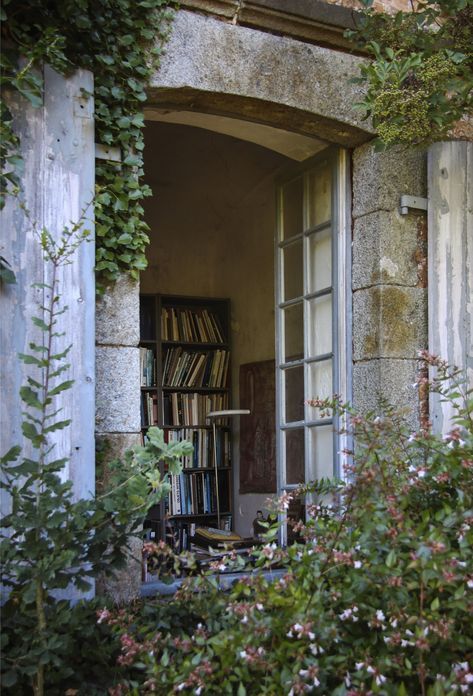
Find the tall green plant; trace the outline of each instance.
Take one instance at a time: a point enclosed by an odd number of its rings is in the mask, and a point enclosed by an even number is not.
[[[138,532],[148,509],[169,491],[169,484],[160,475],[158,463],[164,460],[170,472],[178,473],[180,457],[192,451],[192,445],[185,443],[165,444],[162,431],[149,429],[147,445],[128,451],[125,462],[114,465],[108,488],[95,498],[73,501],[71,480],[62,481],[68,459],[56,458],[51,438],[55,432],[70,426],[70,420],[62,417],[56,398],[73,388],[73,381],[67,378],[69,345],[64,345],[66,339],[57,329],[58,319],[68,308],[62,305],[57,277],[60,267],[70,263],[75,250],[89,236],[80,222],[64,229],[58,243],[46,229],[39,236],[46,263],[51,272],[51,282],[37,286],[43,290],[45,300],[40,313],[31,320],[44,336],[42,342],[29,344],[30,352],[20,355],[20,359],[32,370],[20,392],[25,408],[21,430],[32,454],[24,456],[20,445],[14,446],[1,458],[2,472],[1,486],[10,498],[11,511],[3,518],[0,547],[2,559],[2,582],[8,596],[3,612],[2,659],[3,687],[18,695],[29,680],[35,695],[41,696],[46,692],[52,672],[65,678],[72,670],[68,666],[70,645],[65,640],[71,613],[67,602],[56,601],[58,592],[90,591],[97,573],[109,574],[124,564],[130,536]]]

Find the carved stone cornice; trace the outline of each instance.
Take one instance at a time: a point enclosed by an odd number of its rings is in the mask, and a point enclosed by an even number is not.
[[[180,7],[212,15],[233,23],[294,38],[306,42],[336,48],[340,50],[349,50],[353,48],[344,36],[345,29],[354,27],[354,13],[352,9],[318,0],[181,0]]]

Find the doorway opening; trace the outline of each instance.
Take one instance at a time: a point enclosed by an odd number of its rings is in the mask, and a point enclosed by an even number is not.
[[[227,421],[231,434],[230,511],[225,525],[243,538],[254,537],[256,519],[269,513],[268,501],[297,483],[290,478],[295,471],[300,481],[317,470],[307,465],[307,457],[319,456],[325,476],[333,459],[332,424],[320,423],[306,412],[305,401],[309,396],[327,396],[340,387],[339,378],[341,364],[333,344],[340,340],[339,322],[332,318],[340,311],[340,291],[334,284],[335,273],[339,273],[337,229],[342,227],[337,210],[339,185],[337,156],[331,155],[330,168],[317,181],[311,180],[315,187],[329,181],[324,190],[311,193],[301,173],[312,154],[326,152],[325,145],[312,138],[281,137],[281,132],[259,131],[257,125],[234,121],[234,130],[240,137],[228,135],[228,119],[216,120],[195,113],[194,125],[149,121],[146,129],[145,175],[154,195],[144,203],[150,233],[148,268],[141,275],[141,294],[159,296],[162,305],[190,322],[206,308],[219,322],[219,300],[228,299],[230,308],[227,326],[230,363],[227,409],[250,408],[251,416],[240,416]],[[197,501],[200,473],[205,498],[205,473],[195,460],[189,464],[179,494],[188,498],[187,507],[179,500],[185,544],[197,525],[206,523],[193,513],[204,509],[202,500]],[[310,220],[309,204],[314,195],[324,197],[328,213],[323,220]],[[332,338],[323,340],[323,354],[315,351],[313,337],[317,331],[328,332]],[[164,362],[172,346],[163,344],[159,359]],[[313,279],[312,267],[325,279],[321,285]],[[163,423],[160,413],[167,405],[157,402],[158,424]],[[196,345],[190,361],[197,370]],[[309,393],[309,389],[321,386],[323,393]],[[298,440],[292,450],[286,443]],[[287,224],[300,225],[288,231]],[[207,465],[212,466],[211,448]],[[187,392],[196,393],[200,390],[187,388]],[[309,448],[304,453],[304,437]]]

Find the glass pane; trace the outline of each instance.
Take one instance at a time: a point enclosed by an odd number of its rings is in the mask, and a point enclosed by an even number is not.
[[[284,348],[283,361],[286,362],[303,358],[304,356],[304,343],[303,320],[303,307],[302,302],[286,308],[282,310],[282,317],[284,325]]]
[[[301,365],[296,367],[284,370],[283,374],[284,384],[285,412],[285,423],[304,420],[304,367]]]
[[[283,299],[284,301],[302,296],[303,292],[303,263],[302,240],[301,240],[282,249],[284,273],[284,286]]]
[[[289,503],[286,515],[287,527],[287,542],[289,545],[295,542],[303,542],[300,533],[297,529],[298,522],[305,522],[306,516],[306,502],[305,497],[301,497],[293,498]]]
[[[292,236],[301,233],[303,229],[303,178],[298,178],[283,186],[282,191],[282,240],[287,239]]]
[[[332,352],[332,299],[331,294],[310,300],[309,305],[309,356],[312,357]]]
[[[308,241],[309,248],[308,255],[308,293],[317,292],[332,285],[332,251],[331,247],[332,243],[331,229],[327,229],[309,236]]]
[[[332,359],[319,362],[309,363],[308,367],[309,375],[307,394],[307,399],[313,399],[317,398],[322,399],[331,398],[333,394],[332,369]],[[311,406],[307,406],[308,420],[314,420],[322,417],[321,409]],[[332,414],[325,413],[324,418]]]
[[[286,473],[286,484],[294,484],[303,483],[305,479],[305,458],[304,435],[304,428],[289,430],[284,432],[285,440],[285,451]]]
[[[309,429],[310,454],[309,459],[309,479],[312,480],[319,478],[333,477],[333,429],[331,425],[314,427]]]
[[[309,173],[308,180],[309,178],[309,207],[308,219],[309,227],[313,227],[331,219],[331,208],[332,168],[328,163]]]

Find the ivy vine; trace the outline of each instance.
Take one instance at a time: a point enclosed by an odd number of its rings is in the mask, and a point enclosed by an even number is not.
[[[358,81],[367,85],[366,97],[356,107],[372,119],[378,134],[378,146],[384,147],[396,144],[423,145],[447,138],[459,119],[473,115],[473,0],[423,0],[414,4],[411,11],[392,14],[380,13],[373,9],[373,0],[360,0],[363,8],[357,20],[357,29],[347,33],[357,46],[371,54],[373,60],[362,67]]]
[[[96,262],[99,284],[114,281],[121,272],[127,271],[135,280],[146,266],[145,250],[149,241],[147,224],[144,220],[143,199],[151,194],[150,188],[142,182],[143,171],[144,127],[143,104],[146,100],[146,89],[153,71],[157,68],[172,16],[171,0],[4,0],[1,16],[2,50],[1,54],[2,88],[20,93],[34,106],[42,105],[43,82],[39,68],[44,61],[65,76],[78,68],[89,69],[94,75],[95,121],[95,142],[121,148],[121,163],[97,160],[95,210],[97,251]],[[22,169],[18,138],[14,131],[13,116],[3,99],[1,104],[0,187],[0,208],[5,204],[6,195],[19,192]]]

